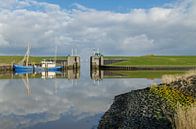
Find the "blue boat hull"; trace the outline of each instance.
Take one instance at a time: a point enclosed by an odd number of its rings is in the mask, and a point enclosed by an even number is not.
[[[28,72],[33,72],[34,68],[33,66],[29,66],[15,65],[14,63],[13,68],[13,70],[16,72],[25,72],[30,73]]]
[[[27,66],[17,65],[13,65],[13,69],[15,73],[20,74],[30,73],[39,72],[49,71],[52,72],[57,72],[62,70],[63,66],[58,66],[50,68],[46,68],[46,69],[41,67]]]

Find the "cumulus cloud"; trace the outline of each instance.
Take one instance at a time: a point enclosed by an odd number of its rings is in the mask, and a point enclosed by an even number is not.
[[[195,44],[196,26],[196,2],[193,0],[183,0],[169,6],[157,7],[146,9],[133,9],[129,12],[125,13],[121,13],[108,11],[99,11],[95,9],[91,9],[75,3],[71,9],[62,9],[57,5],[44,2],[39,2],[31,0],[20,1],[16,2],[15,0],[1,0],[0,10],[0,54],[22,54],[28,42],[31,42],[32,46],[32,55],[50,55],[54,53],[54,46],[58,46],[58,53],[64,55],[69,54],[72,48],[78,48],[80,56],[81,55],[89,56],[90,52],[88,52],[94,48],[99,48],[105,55],[116,55],[120,54],[129,55],[139,55],[152,53],[157,54],[195,54],[194,48]]]
[[[154,40],[147,39],[149,38],[145,35],[138,35],[140,36],[130,37],[126,38],[123,42],[121,47],[122,47],[123,50],[130,51],[128,50],[136,52],[139,51],[143,51],[151,49],[154,47],[153,42],[154,44]]]

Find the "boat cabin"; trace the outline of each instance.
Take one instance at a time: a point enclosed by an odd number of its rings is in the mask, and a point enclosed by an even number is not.
[[[45,60],[41,61],[41,64],[42,68],[51,68],[56,67],[56,62],[52,60]]]

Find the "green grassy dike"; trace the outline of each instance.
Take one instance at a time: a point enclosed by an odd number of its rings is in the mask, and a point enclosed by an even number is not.
[[[11,64],[20,62],[23,58],[23,56],[0,56],[0,65],[10,65]],[[44,59],[54,59],[54,57],[50,56],[30,56],[29,60],[30,58],[30,63],[35,64],[39,63]],[[58,56],[57,59],[67,59],[67,57],[65,56]]]
[[[160,56],[148,55],[146,56],[104,56],[104,60],[119,60],[117,59],[123,60],[127,60],[125,61],[119,62],[111,64],[109,65],[112,66],[196,66],[196,56]]]

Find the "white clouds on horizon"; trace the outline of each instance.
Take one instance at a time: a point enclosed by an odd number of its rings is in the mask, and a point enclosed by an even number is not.
[[[100,48],[104,54],[110,55],[114,54],[136,55],[156,53],[159,54],[196,54],[194,51],[190,52],[187,50],[193,50],[195,45],[196,25],[196,2],[193,0],[183,0],[170,7],[156,7],[148,9],[133,9],[132,11],[125,13],[121,13],[106,11],[99,11],[94,9],[90,9],[76,3],[74,8],[67,10],[61,8],[57,5],[29,0],[24,1],[14,2],[16,0],[11,0],[7,1],[3,0],[3,4],[0,7],[0,53],[5,54],[22,54],[21,50],[26,46],[27,42],[31,41],[33,49],[31,53],[41,55],[53,54],[54,52],[53,48],[57,45],[59,48],[59,53],[63,54],[67,54],[70,49],[74,47],[80,48],[79,54],[88,56],[90,49],[96,48]]]

